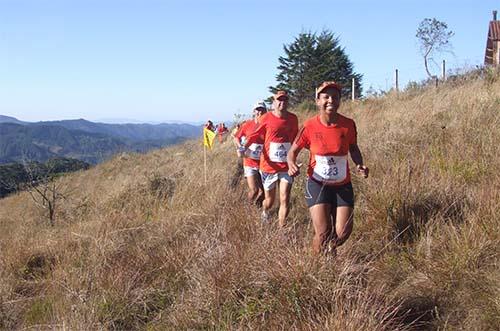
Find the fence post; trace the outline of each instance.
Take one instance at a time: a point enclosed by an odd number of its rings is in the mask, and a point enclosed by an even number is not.
[[[399,90],[399,82],[398,73],[398,69],[396,69],[395,72],[395,89],[397,93]]]
[[[446,79],[446,69],[445,71],[446,64],[444,59],[442,62],[442,80],[445,81]]]
[[[354,102],[355,98],[355,78],[352,78],[352,99]]]

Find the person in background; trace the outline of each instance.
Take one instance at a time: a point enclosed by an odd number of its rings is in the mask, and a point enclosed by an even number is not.
[[[224,142],[223,141],[223,138],[225,134],[229,132],[228,129],[223,122],[219,124],[218,123],[217,129],[217,133],[219,138],[218,138],[220,143]]]
[[[260,168],[265,197],[263,202],[262,221],[266,224],[269,220],[269,211],[274,204],[276,193],[276,184],[279,183],[279,209],[278,213],[279,223],[281,227],[285,226],[290,207],[290,195],[293,179],[288,173],[287,154],[292,142],[293,142],[298,131],[298,119],[296,115],[288,111],[288,95],[286,91],[281,90],[276,92],[273,98],[273,110],[264,114],[261,118],[260,123],[253,133],[248,136],[244,147],[248,148],[253,144],[263,137],[264,141],[262,153],[260,161]]]
[[[358,172],[366,179],[369,171],[363,162],[363,158],[357,143],[357,134],[355,122],[337,112],[341,99],[341,86],[334,82],[325,82],[316,89],[316,105],[319,113],[305,122],[292,146],[288,155],[288,174],[293,177],[299,175],[299,166],[296,162],[300,150],[304,148],[309,150],[310,154],[305,192],[307,203],[315,232],[312,244],[313,252],[318,254],[322,252],[336,254],[336,248],[344,243],[349,237],[353,228],[354,195],[352,186],[348,161],[348,153],[354,163]]]
[[[213,131],[214,132],[215,132],[215,128],[212,121],[210,120],[208,120],[206,124],[203,126],[209,130]]]
[[[235,134],[234,139],[237,149],[238,157],[243,157],[243,163],[244,175],[247,181],[248,189],[248,200],[260,207],[261,206],[264,195],[262,183],[259,171],[260,159],[264,141],[259,137],[245,150],[244,146],[246,142],[246,137],[255,131],[258,125],[260,118],[268,111],[265,103],[262,101],[256,104],[253,109],[253,118],[243,123],[239,131]]]

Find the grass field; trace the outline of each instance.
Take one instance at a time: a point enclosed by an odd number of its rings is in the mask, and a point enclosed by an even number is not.
[[[258,211],[245,203],[245,184],[238,176],[236,154],[232,143],[217,145],[208,155],[208,186],[203,182],[203,150],[198,140],[144,154],[122,154],[92,169],[58,178],[58,190],[67,197],[57,204],[55,226],[50,226],[44,211],[34,204],[29,194],[25,192],[0,200],[0,329],[129,330],[225,330],[246,329],[269,330],[497,330],[500,323],[500,275],[499,264],[500,230],[500,77],[498,73],[487,72],[481,76],[467,75],[436,88],[423,87],[374,99],[344,103],[339,111],[357,122],[358,142],[371,173],[367,181],[354,176],[353,183],[356,196],[354,233],[334,260],[314,257],[310,252],[312,229],[304,199],[304,174],[294,184],[288,230],[280,231],[276,223],[266,226],[260,224]],[[315,113],[302,108],[298,114],[301,121]],[[306,161],[307,152],[300,155]]]

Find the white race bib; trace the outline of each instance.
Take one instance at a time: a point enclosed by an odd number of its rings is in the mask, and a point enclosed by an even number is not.
[[[316,163],[313,172],[313,178],[317,180],[332,183],[337,183],[341,182],[345,180],[347,176],[347,155],[343,156],[329,156],[315,155],[315,159]]]
[[[245,156],[252,159],[256,160],[260,160],[261,153],[262,151],[263,145],[261,144],[252,143],[248,148],[245,153]]]
[[[269,155],[270,160],[273,162],[287,162],[287,153],[288,151],[291,147],[291,143],[287,142],[283,143],[280,143],[270,142]]]

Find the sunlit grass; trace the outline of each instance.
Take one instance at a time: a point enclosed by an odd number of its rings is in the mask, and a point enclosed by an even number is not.
[[[500,155],[499,151],[500,85],[498,73],[426,89],[342,104],[341,112],[356,120],[359,144],[372,174],[368,180],[354,178],[356,200],[354,233],[334,260],[313,257],[310,253],[312,230],[303,196],[303,176],[294,185],[289,229],[281,232],[275,224],[264,226],[260,224],[258,211],[246,203],[245,186],[236,169],[236,152],[229,141],[208,152],[208,184],[204,183],[203,150],[199,140],[145,154],[123,154],[89,170],[60,178],[72,192],[68,200],[57,209],[55,227],[50,227],[25,192],[0,200],[0,329],[111,329],[178,330],[207,329],[354,330],[457,329],[490,330],[500,326],[499,222],[500,218]],[[298,114],[302,121],[313,112]]]

